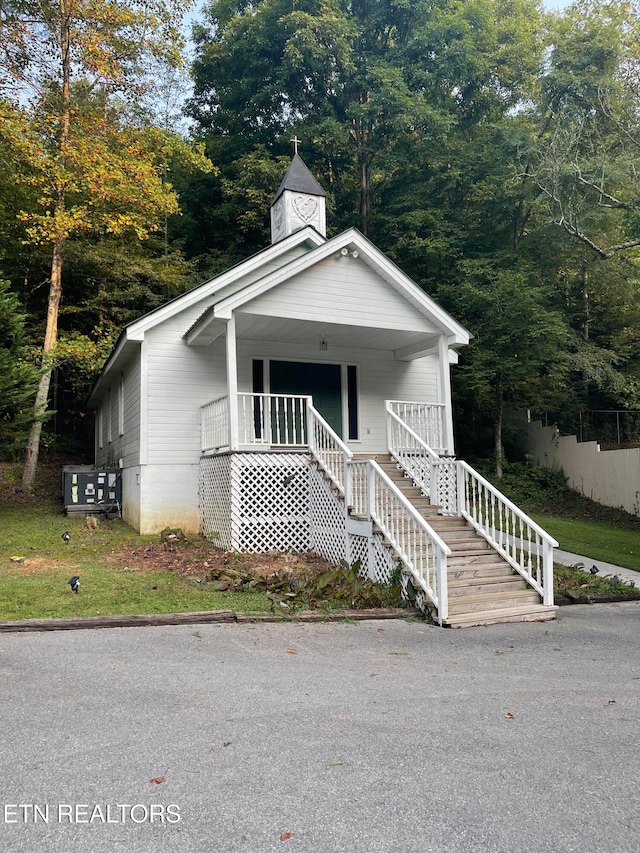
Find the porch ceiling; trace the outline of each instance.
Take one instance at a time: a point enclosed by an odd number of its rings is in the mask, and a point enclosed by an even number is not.
[[[257,315],[240,312],[237,315],[237,336],[248,339],[309,345],[310,352],[317,352],[321,339],[326,340],[328,350],[339,348],[351,348],[396,351],[401,358],[417,358],[427,350],[436,348],[439,335],[430,331],[411,331],[389,327],[382,318],[378,327],[308,321]]]

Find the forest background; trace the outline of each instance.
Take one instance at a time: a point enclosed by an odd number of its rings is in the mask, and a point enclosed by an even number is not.
[[[269,245],[269,206],[290,160],[295,135],[304,160],[326,190],[330,235],[355,225],[475,335],[453,373],[457,453],[471,458],[492,455],[500,475],[503,449],[511,445],[502,420],[507,407],[555,413],[569,431],[586,410],[640,410],[640,2],[581,0],[556,12],[529,0],[205,0],[195,13],[180,0],[0,0],[0,454],[6,459],[26,458],[24,488],[30,488],[39,453],[92,461],[92,414],[85,409],[87,393],[124,324]],[[191,42],[180,35],[190,13]]]

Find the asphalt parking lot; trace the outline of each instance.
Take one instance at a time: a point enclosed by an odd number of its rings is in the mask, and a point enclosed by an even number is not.
[[[227,624],[0,635],[0,852],[14,853],[145,851],[215,853],[431,851],[445,853],[637,852],[640,848],[640,603],[563,607],[556,622],[511,624],[455,631],[439,629],[417,621],[375,621],[352,624]]]

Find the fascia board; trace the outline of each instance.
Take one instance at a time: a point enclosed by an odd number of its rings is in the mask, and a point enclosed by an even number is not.
[[[240,278],[260,268],[264,264],[272,261],[296,246],[308,241],[316,247],[326,241],[315,229],[308,227],[291,235],[278,243],[264,249],[255,255],[204,283],[199,285],[135,321],[128,328],[129,339],[142,340],[145,332],[167,319],[231,285]]]

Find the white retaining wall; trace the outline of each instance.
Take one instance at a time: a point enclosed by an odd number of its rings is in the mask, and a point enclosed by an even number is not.
[[[640,448],[601,451],[598,442],[578,442],[576,436],[561,436],[555,426],[544,427],[539,420],[526,424],[527,449],[534,463],[542,467],[562,469],[570,487],[598,503],[623,509],[632,514],[640,515]]]

